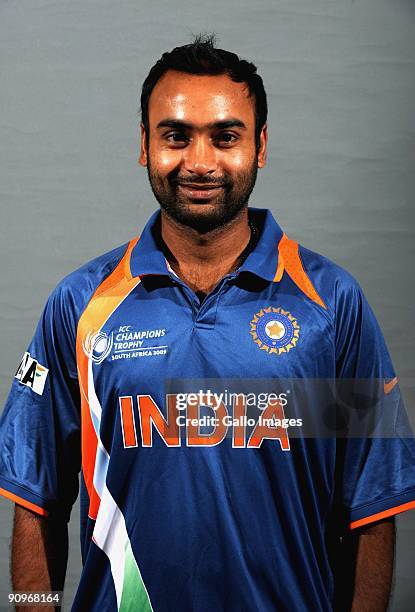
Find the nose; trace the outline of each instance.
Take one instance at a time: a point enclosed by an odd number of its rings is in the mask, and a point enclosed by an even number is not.
[[[200,135],[195,137],[184,150],[184,165],[185,169],[193,174],[198,174],[201,176],[207,174],[214,173],[217,167],[217,161],[215,148],[207,136]]]

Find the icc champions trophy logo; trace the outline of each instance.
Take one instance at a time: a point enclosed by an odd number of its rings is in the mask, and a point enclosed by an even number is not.
[[[99,364],[108,356],[112,349],[113,343],[113,334],[108,335],[103,332],[98,332],[90,331],[82,343],[83,349],[88,358],[92,360],[94,363]]]

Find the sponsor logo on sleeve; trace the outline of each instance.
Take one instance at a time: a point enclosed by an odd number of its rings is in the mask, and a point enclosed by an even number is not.
[[[31,388],[37,395],[42,395],[44,390],[46,380],[49,370],[38,362],[37,360],[31,357],[30,353],[25,352],[15,375],[19,382]]]
[[[384,393],[387,394],[391,393],[391,392],[397,384],[398,383],[398,379],[399,378],[395,377],[394,378],[388,381],[385,380],[384,383]]]

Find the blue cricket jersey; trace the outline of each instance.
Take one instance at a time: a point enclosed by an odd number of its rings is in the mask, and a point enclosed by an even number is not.
[[[415,507],[415,446],[412,437],[342,437],[335,435],[298,436],[303,418],[315,418],[318,408],[304,415],[298,402],[290,399],[286,381],[379,380],[397,432],[405,417],[396,376],[377,322],[357,282],[339,266],[287,238],[269,211],[249,207],[249,215],[259,230],[259,240],[240,268],[224,277],[203,301],[172,271],[160,247],[160,211],[153,214],[140,237],[90,262],[64,279],[50,295],[33,339],[16,372],[0,425],[0,493],[43,516],[56,515],[67,521],[80,487],[83,571],[73,606],[73,611],[237,612],[330,611],[333,606],[333,574],[329,547],[345,531]],[[256,404],[262,385],[284,380],[284,386],[273,404],[265,393],[260,410]],[[228,403],[226,393],[241,383],[246,392]],[[209,396],[210,387],[225,381],[222,395]],[[332,414],[330,402],[323,410],[326,430]]]

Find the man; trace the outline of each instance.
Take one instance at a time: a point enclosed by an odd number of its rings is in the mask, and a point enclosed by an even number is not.
[[[245,393],[229,403],[225,392],[214,394],[222,383],[256,391],[281,380],[322,381],[326,379],[382,381],[382,405],[391,398],[393,420],[404,418],[396,378],[380,330],[358,285],[343,269],[288,239],[268,211],[247,207],[258,170],[266,164],[267,104],[262,81],[254,65],[215,47],[211,38],[200,38],[161,56],[143,84],[140,164],[147,168],[150,184],[162,211],[153,214],[139,238],[94,260],[64,279],[50,296],[33,339],[17,371],[1,423],[0,486],[4,495],[16,502],[11,575],[15,591],[62,590],[67,556],[67,521],[78,492],[78,473],[81,469],[81,535],[83,571],[72,610],[238,611],[331,610],[336,606],[355,611],[379,611],[387,608],[393,569],[394,515],[415,506],[415,448],[412,438],[344,437],[329,435],[303,437],[293,432],[302,419],[290,419],[290,428],[281,423],[286,416],[302,416],[300,402],[286,400],[291,388],[272,400],[270,393],[260,411],[273,418],[271,425],[259,420],[257,404],[249,405]],[[213,427],[201,418],[217,414]],[[248,428],[242,418],[256,414]],[[231,413],[237,424],[227,425]]]

